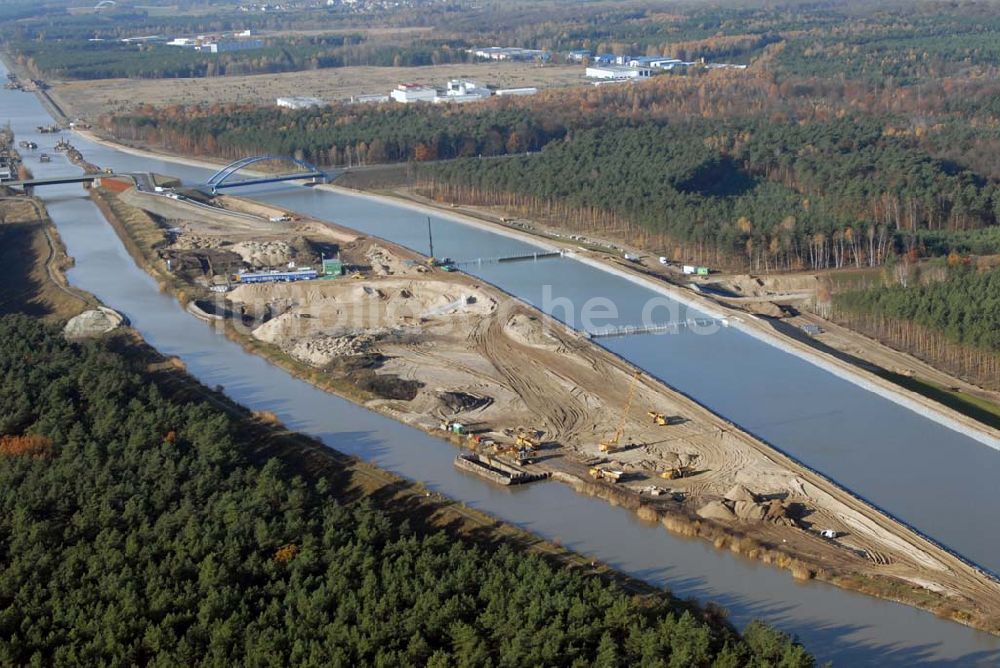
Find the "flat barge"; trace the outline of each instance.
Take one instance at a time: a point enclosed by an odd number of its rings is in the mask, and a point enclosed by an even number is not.
[[[477,453],[465,453],[457,456],[454,463],[457,468],[473,473],[501,485],[508,485],[523,484],[545,479],[549,477],[549,473],[540,473],[529,471],[521,467],[500,460],[494,457]]]

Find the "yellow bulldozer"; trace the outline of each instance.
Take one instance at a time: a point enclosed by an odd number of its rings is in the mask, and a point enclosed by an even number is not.
[[[689,466],[679,465],[681,466],[675,466],[669,467],[660,473],[660,477],[664,479],[671,480],[683,478],[693,472],[693,469]]]
[[[625,473],[623,471],[615,470],[596,466],[589,469],[589,474],[596,479],[601,480],[607,480],[613,483],[617,483]]]

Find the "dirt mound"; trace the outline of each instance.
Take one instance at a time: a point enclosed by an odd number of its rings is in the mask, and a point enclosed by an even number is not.
[[[740,501],[752,503],[756,503],[756,498],[754,494],[749,491],[746,487],[740,484],[735,485],[726,493],[724,498],[733,502],[740,502]]]
[[[380,246],[373,244],[365,253],[365,257],[371,265],[372,270],[376,275],[383,276],[387,276],[405,273],[407,268],[400,258]]]
[[[746,311],[755,315],[776,318],[783,318],[789,316],[785,309],[775,303],[766,301],[757,301],[753,302],[744,302],[738,306]]]
[[[388,334],[388,330],[375,330],[348,334],[338,336],[324,335],[296,340],[287,348],[287,352],[301,361],[319,367],[326,366],[336,357],[361,355],[370,352],[383,337]]]
[[[484,408],[492,404],[493,398],[480,396],[454,391],[448,391],[437,394],[443,405],[443,406],[453,413],[458,413],[476,410]]]
[[[818,283],[818,278],[815,274],[802,273],[796,274],[758,276],[752,275],[730,275],[719,281],[720,286],[739,296],[756,297],[766,297],[776,293],[781,293],[793,291],[805,291],[814,290]]]
[[[706,504],[697,510],[698,516],[703,518],[724,521],[732,521],[737,519],[735,513],[726,505],[721,501],[711,501]]]
[[[752,501],[739,500],[733,504],[733,511],[739,519],[749,521],[760,521],[764,519],[766,512],[765,507]]]
[[[110,309],[98,309],[85,311],[69,320],[64,327],[64,336],[68,339],[80,339],[96,337],[116,329],[123,323],[122,317]]]
[[[791,526],[795,526],[796,522],[789,514],[787,506],[781,500],[775,499],[769,502],[764,506],[765,510],[764,519],[770,522]]]
[[[255,268],[275,267],[285,265],[289,262],[294,260],[298,252],[288,243],[281,241],[241,241],[229,247],[228,250],[239,254],[246,263]]]
[[[523,314],[516,314],[506,323],[505,330],[510,337],[519,343],[533,347],[554,350],[560,347],[558,339],[550,332],[546,331],[542,322],[536,317]]]
[[[349,379],[360,389],[383,399],[412,401],[424,385],[421,381],[401,378],[394,374],[379,374],[375,372],[387,362],[388,358],[381,354],[372,353],[334,358],[325,369],[331,374]]]

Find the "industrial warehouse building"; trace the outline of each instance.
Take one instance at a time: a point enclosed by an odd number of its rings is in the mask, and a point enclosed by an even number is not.
[[[419,84],[407,83],[405,84],[399,84],[394,90],[390,92],[390,96],[394,101],[406,104],[417,102],[433,102],[438,94],[435,88],[426,86]]]
[[[652,74],[652,70],[647,67],[611,66],[591,66],[586,68],[586,76],[593,79],[620,80],[649,78]]]
[[[326,103],[322,100],[314,97],[298,96],[291,96],[287,97],[277,97],[275,106],[296,110],[326,106]]]

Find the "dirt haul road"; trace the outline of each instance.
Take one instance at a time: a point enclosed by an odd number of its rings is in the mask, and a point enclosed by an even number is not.
[[[239,286],[227,298],[243,312],[279,314],[253,329],[253,336],[316,368],[348,375],[359,369],[393,380],[378,387],[389,389],[366,405],[433,432],[442,421],[458,421],[479,431],[482,438],[512,445],[517,427],[537,434],[542,444],[533,467],[556,473],[593,493],[641,501],[643,516],[663,519],[669,526],[710,538],[737,551],[791,568],[800,578],[815,575],[856,588],[946,611],[963,610],[976,625],[987,626],[1000,615],[1000,584],[834,485],[790,460],[657,381],[640,376],[622,440],[626,448],[612,454],[601,453],[597,445],[618,428],[635,370],[618,358],[537,311],[468,276],[423,268],[412,253],[388,243],[361,238],[352,246],[353,257],[375,258],[374,271],[360,280],[343,279],[288,284]],[[627,473],[619,485],[590,480],[587,467],[600,457],[606,466]],[[660,473],[685,464],[692,474],[668,481]],[[658,426],[646,411],[664,414],[670,425]],[[822,538],[821,529],[834,530],[837,538]]]

